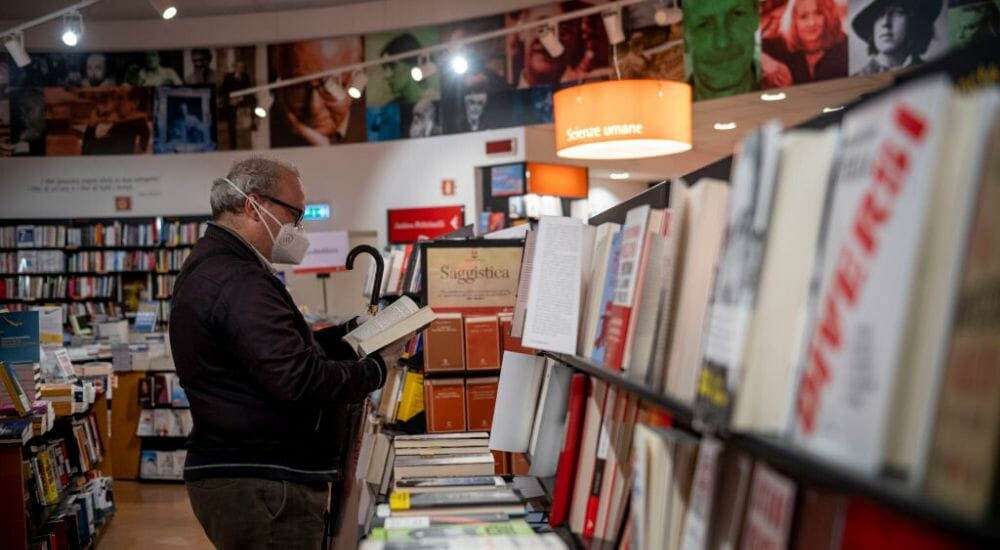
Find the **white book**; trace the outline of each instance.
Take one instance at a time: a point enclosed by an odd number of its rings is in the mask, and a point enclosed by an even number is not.
[[[624,355],[627,359],[626,370],[629,376],[644,382],[650,369],[657,332],[657,325],[661,311],[665,279],[661,277],[666,263],[669,243],[667,237],[658,233],[652,233],[647,236],[647,256],[641,292],[636,295],[637,300],[630,317],[634,322],[631,332],[631,345]]]
[[[531,283],[531,275],[533,270],[535,245],[537,241],[537,231],[528,231],[525,235],[524,248],[522,254],[522,262],[520,267],[515,306],[510,333],[512,337],[520,339],[523,335],[524,322],[527,314],[529,288]]]
[[[602,286],[606,277],[608,266],[608,259],[611,249],[613,234],[619,232],[622,225],[609,222],[597,226],[594,249],[590,264],[590,272],[581,314],[580,331],[578,346],[578,356],[589,358],[593,352],[595,331],[598,323],[603,305],[601,301],[603,290]]]
[[[567,409],[573,370],[550,359],[550,367],[547,377],[546,387],[540,395],[534,430],[535,445],[530,454],[530,476],[545,478],[555,476],[566,428]]]
[[[825,130],[788,130],[782,138],[778,182],[755,306],[750,322],[743,355],[742,380],[736,394],[730,425],[733,430],[777,434],[783,432],[788,423],[797,380],[795,335],[801,334],[828,182],[840,129],[833,126]]]
[[[742,141],[739,155],[733,170],[728,205],[725,239],[717,268],[705,332],[703,363],[704,378],[713,381],[713,390],[699,394],[696,409],[697,422],[718,426],[728,426],[731,409],[731,400],[741,380],[742,356],[760,281],[760,275],[768,229],[771,218],[781,132],[780,123],[771,122],[751,133]],[[725,388],[726,398],[719,396],[717,385]]]
[[[343,340],[357,351],[361,355],[367,355],[426,327],[437,317],[429,306],[419,307],[408,297],[403,296],[385,308],[376,315],[344,336]]]
[[[676,312],[677,297],[680,275],[683,269],[689,205],[689,189],[684,180],[671,181],[670,188],[669,207],[670,213],[666,236],[668,241],[663,276],[663,291],[651,369],[647,374],[647,380],[653,388],[663,388],[665,383],[667,368]]]
[[[951,84],[943,77],[914,82],[855,109],[844,117],[837,175],[830,192],[829,215],[818,263],[818,291],[810,296],[810,322],[800,357],[801,370],[793,429],[795,441],[807,450],[862,473],[875,475],[881,467],[901,348],[922,240],[922,229],[927,219],[940,143],[944,135]]]
[[[730,187],[725,182],[704,177],[690,189],[689,215],[687,222],[684,268],[680,275],[676,316],[666,376],[668,394],[689,403],[694,401],[697,378],[700,371],[703,332],[714,275],[725,229],[726,206]]]
[[[544,358],[530,355],[506,351],[503,356],[495,407],[495,411],[503,411],[503,414],[495,414],[489,437],[489,448],[493,450],[512,452],[524,452],[528,450],[539,393],[545,368]]]
[[[574,354],[578,338],[583,262],[583,248],[586,242],[584,224],[579,220],[561,217],[543,216],[539,221],[535,246],[533,266],[527,300],[528,307],[525,320],[522,342],[525,346],[559,353]]]
[[[938,394],[947,357],[950,334],[963,264],[978,195],[978,185],[991,130],[1000,107],[1000,91],[985,88],[970,95],[955,94],[951,97],[933,189],[932,206],[924,226],[923,240],[906,335],[899,367],[900,371],[886,443],[886,463],[905,473],[912,486],[917,487],[925,478]]]

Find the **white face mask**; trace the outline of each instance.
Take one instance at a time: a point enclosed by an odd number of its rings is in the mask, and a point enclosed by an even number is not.
[[[281,226],[276,236],[273,232],[268,223],[264,221],[264,225],[272,239],[273,244],[271,256],[271,261],[275,263],[296,265],[301,263],[309,247],[309,240],[303,228],[291,223],[282,224],[275,216],[258,204],[256,200],[250,197],[231,181],[227,178],[222,178],[242,195],[247,198],[263,220],[265,214]]]

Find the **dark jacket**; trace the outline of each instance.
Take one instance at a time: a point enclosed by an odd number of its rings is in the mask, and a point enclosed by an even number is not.
[[[224,228],[211,225],[195,246],[175,283],[170,324],[170,342],[180,381],[190,402],[194,426],[189,439],[184,475],[186,481],[223,477],[252,477],[303,482],[324,481],[338,479],[346,429],[347,405],[363,402],[367,395],[385,382],[385,367],[376,354],[358,361],[341,339],[347,326],[334,327],[314,334],[281,282],[270,272],[262,259],[244,240]]]

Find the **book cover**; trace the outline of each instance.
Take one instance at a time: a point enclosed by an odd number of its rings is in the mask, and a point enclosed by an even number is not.
[[[11,364],[18,363],[41,363],[39,312],[32,310],[0,313],[0,361]]]
[[[419,478],[410,478],[395,480],[394,489],[407,491],[411,493],[428,492],[435,490],[469,490],[475,488],[482,488],[493,489],[507,486],[501,477],[495,476],[469,476],[469,477]]]
[[[580,445],[580,455],[577,467],[577,474],[574,481],[570,506],[570,530],[581,536],[584,528],[587,507],[595,468],[598,443],[609,388],[605,382],[594,379],[592,383],[592,390],[588,396]]]
[[[488,377],[486,378],[469,378],[465,380],[466,387],[467,429],[472,430],[491,430],[499,380],[499,377]]]
[[[425,410],[423,384],[424,379],[423,375],[415,371],[407,370],[405,374],[402,391],[396,413],[395,421],[400,422],[404,422],[408,421],[418,414]]]
[[[611,313],[619,268],[621,247],[623,235],[620,231],[612,234],[610,246],[607,257],[607,265],[604,271],[603,287],[600,292],[598,314],[594,324],[593,340],[591,346],[592,350],[589,356],[592,362],[601,365],[605,364],[605,358],[608,346],[608,336],[610,328]]]
[[[11,400],[19,416],[25,416],[29,414],[31,410],[31,401],[25,391],[18,378],[12,364],[5,362],[0,362],[0,384],[6,392],[7,397]]]
[[[593,339],[603,306],[602,300],[609,261],[608,261],[614,234],[619,233],[621,228],[620,224],[607,222],[597,227],[594,238],[594,246],[588,263],[584,265],[584,269],[588,271],[587,280],[581,311],[580,331],[577,354],[582,357],[590,357],[593,351]]]
[[[464,380],[460,378],[448,378],[446,379],[428,379],[424,381],[425,403],[427,422],[427,429],[429,433],[453,432],[466,432],[465,413],[465,389]]]
[[[434,321],[436,314],[429,306],[420,307],[407,296],[402,296],[370,319],[344,336],[343,340],[354,349],[360,355],[366,355],[374,352],[413,333],[420,331]]]
[[[787,548],[788,546],[795,503],[796,486],[793,482],[775,471],[762,462],[758,462],[755,466],[750,488],[748,507],[740,545],[741,550],[753,550],[761,548]]]
[[[921,232],[929,207],[933,178],[951,87],[943,78],[914,82],[852,111],[844,117],[837,175],[830,192],[829,209],[816,283],[810,302],[811,319],[799,360],[801,368],[793,428],[795,440],[806,449],[845,466],[874,475],[881,467],[897,369],[921,241]]]
[[[733,169],[724,239],[711,295],[705,332],[703,360],[695,405],[695,417],[702,426],[727,427],[732,411],[732,401],[741,380],[743,352],[759,285],[776,181],[778,156],[780,149],[781,123],[771,122],[754,131],[741,142],[739,155]]]
[[[585,405],[590,391],[589,375],[578,373],[573,375],[566,415],[566,428],[563,440],[563,445],[560,453],[549,518],[549,524],[553,527],[559,527],[568,521],[570,499],[572,498],[573,483],[576,476],[581,442],[581,436],[584,424]]]
[[[499,333],[499,326],[497,316],[478,316],[466,317],[464,321],[466,362],[466,370],[496,370],[500,368]]]
[[[632,209],[626,215],[626,220],[621,231],[622,237],[618,267],[613,296],[608,314],[606,335],[608,339],[604,357],[604,366],[616,370],[622,370],[635,292],[640,272],[640,265],[645,245],[651,210],[647,204]]]
[[[953,315],[953,323],[944,361],[944,371],[931,433],[929,459],[924,491],[932,498],[970,517],[980,519],[995,511],[997,499],[997,469],[1000,446],[997,435],[1000,431],[1000,342],[997,336],[1000,331],[1000,278],[1000,223],[996,213],[1000,210],[1000,124],[995,124],[984,161],[969,239],[965,246],[965,257]]]
[[[425,331],[424,354],[424,371],[430,373],[435,372],[460,371],[465,370],[465,337],[463,317],[461,313],[441,313],[428,327]]]
[[[536,350],[524,346],[520,337],[514,336],[512,332],[513,326],[513,313],[502,313],[498,315],[501,344],[501,353],[509,351],[529,355],[534,355]]]

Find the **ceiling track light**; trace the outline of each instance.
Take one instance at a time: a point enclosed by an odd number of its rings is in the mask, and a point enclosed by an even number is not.
[[[71,11],[63,15],[63,29],[62,40],[64,44],[71,47],[75,47],[78,43],[83,34],[84,30],[83,18],[79,11]]]
[[[770,102],[775,101],[780,101],[786,99],[787,95],[783,92],[778,92],[774,93],[763,93],[760,97],[761,100]]]
[[[733,130],[737,128],[737,124],[734,122],[718,122],[713,125],[714,130],[725,131]]]
[[[613,10],[602,13],[602,19],[610,45],[617,45],[623,43],[626,38],[623,30],[621,12],[620,10]]]
[[[539,38],[549,56],[556,58],[560,57],[566,51],[558,36],[558,23],[555,24],[544,26]]]
[[[149,3],[164,20],[169,20],[173,18],[177,15],[178,11],[172,0],[148,0]]]
[[[270,92],[262,91],[257,93],[257,104],[254,110],[254,114],[259,118],[266,118],[274,100],[273,96]]]
[[[464,74],[468,71],[469,65],[468,60],[464,54],[460,52],[456,52],[452,54],[449,63],[450,67],[453,72],[460,75]]]
[[[355,99],[360,99],[362,95],[368,80],[366,72],[359,70],[352,73],[351,81],[351,85],[348,89],[347,92],[349,96]]]
[[[346,92],[339,81],[339,76],[332,76],[324,79],[324,87],[329,94],[337,101],[342,101],[348,97]]]
[[[677,0],[660,0],[656,5],[654,9],[654,20],[657,25],[662,26],[674,25],[681,22],[683,18],[683,12],[677,5]]]
[[[2,38],[3,44],[13,60],[18,67],[23,67],[31,63],[31,59],[24,47],[23,37],[23,33],[19,32],[14,32]]]

